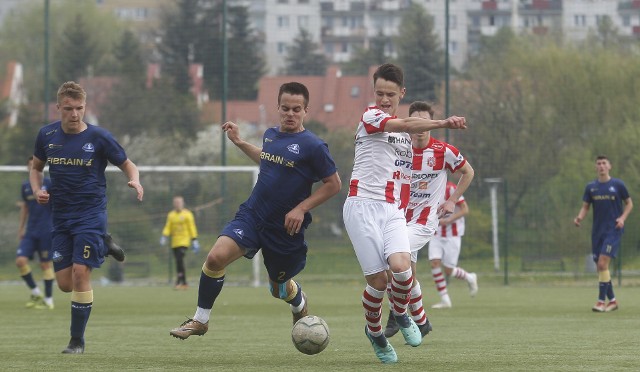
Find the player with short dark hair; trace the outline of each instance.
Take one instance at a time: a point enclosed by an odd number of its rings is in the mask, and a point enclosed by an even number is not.
[[[279,90],[277,107],[280,119],[280,125],[266,130],[263,137],[262,149],[240,139],[238,125],[227,121],[222,127],[229,139],[251,159],[260,165],[259,176],[250,196],[239,208],[234,219],[225,226],[209,253],[202,269],[195,315],[169,333],[176,338],[185,339],[192,335],[204,335],[208,330],[208,324],[214,303],[223,287],[226,267],[243,256],[250,259],[261,249],[268,275],[271,295],[290,304],[294,323],[308,314],[307,299],[300,286],[293,278],[305,268],[307,251],[304,233],[312,220],[309,211],[318,206],[339,192],[341,183],[337,170],[326,143],[304,127],[304,119],[308,111],[309,91],[302,83],[293,82],[282,85]],[[312,185],[320,180],[323,184],[312,191]]]
[[[36,139],[33,166],[30,173],[31,188],[39,204],[52,203],[53,218],[52,257],[58,285],[63,292],[71,292],[71,340],[62,353],[73,354],[83,353],[85,346],[84,333],[93,304],[93,292],[91,284],[91,271],[102,264],[108,251],[107,240],[111,241],[106,232],[107,220],[107,206],[105,170],[108,162],[118,166],[128,178],[128,186],[136,190],[138,200],[142,200],[143,192],[137,167],[127,156],[124,150],[108,131],[83,121],[86,104],[86,91],[76,82],[66,82],[59,87],[57,94],[57,106],[61,119],[41,128]],[[52,184],[49,190],[43,190],[43,169],[48,162]]]
[[[592,308],[593,312],[610,312],[618,309],[618,304],[613,290],[609,268],[610,261],[617,256],[624,228],[625,222],[633,207],[633,202],[623,181],[610,176],[611,163],[606,156],[602,155],[596,157],[596,166],[597,178],[586,185],[583,196],[583,204],[573,223],[579,228],[591,205],[593,205],[592,244],[592,254],[594,262],[596,262],[599,280],[599,289],[598,300]],[[607,297],[609,302],[605,304]]]
[[[26,304],[26,308],[45,309],[54,310],[53,295],[53,282],[55,277],[51,261],[51,234],[52,226],[51,207],[47,205],[39,205],[35,199],[28,179],[21,184],[21,199],[20,225],[18,230],[19,246],[16,253],[16,264],[21,276],[31,291],[31,298]],[[34,280],[29,262],[37,253],[43,274],[44,288],[44,296]],[[43,189],[51,189],[51,181],[48,177],[43,179]],[[33,155],[27,160],[27,166],[29,173],[33,163]]]
[[[404,211],[409,198],[412,166],[412,153],[410,133],[418,133],[440,128],[462,129],[467,127],[464,117],[451,117],[445,120],[434,120],[417,117],[399,118],[395,115],[400,101],[406,92],[402,68],[393,64],[383,64],[373,74],[375,106],[368,107],[361,117],[356,130],[354,164],[349,187],[349,192],[343,208],[344,223],[367,284],[361,298],[366,320],[365,333],[372,346],[377,357],[384,363],[397,363],[397,354],[384,335],[381,323],[382,304],[389,280],[386,271],[391,270],[391,292],[393,299],[393,314],[407,343],[417,347],[422,341],[422,336],[419,328],[407,312],[413,280],[410,245]]]

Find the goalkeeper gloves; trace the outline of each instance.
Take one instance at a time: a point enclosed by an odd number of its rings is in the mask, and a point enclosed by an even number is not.
[[[162,235],[160,239],[160,244],[161,246],[165,246],[167,243],[167,237],[163,235]]]
[[[192,250],[194,253],[198,253],[200,250],[200,244],[198,240],[194,238],[192,241],[191,248],[192,246]]]

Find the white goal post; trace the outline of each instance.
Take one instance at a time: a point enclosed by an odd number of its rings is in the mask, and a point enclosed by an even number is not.
[[[234,172],[251,173],[253,177],[253,186],[257,181],[259,170],[259,166],[178,166],[158,165],[154,166],[138,165],[137,167],[141,174],[150,173],[176,173],[180,172],[221,173],[230,173]],[[252,261],[252,272],[251,285],[257,287],[261,285],[261,266],[262,256],[260,251]],[[8,165],[4,166],[0,166],[0,172],[22,172],[26,173],[26,165]],[[106,169],[107,172],[120,172],[120,169],[110,164]],[[46,167],[44,171],[49,171]]]

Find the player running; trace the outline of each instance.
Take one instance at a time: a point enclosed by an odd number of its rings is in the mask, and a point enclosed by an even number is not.
[[[411,265],[414,276],[413,286],[410,293],[410,300],[409,309],[412,317],[420,329],[422,337],[431,331],[431,325],[423,308],[421,287],[417,277],[417,267],[418,251],[430,241],[438,229],[439,217],[445,218],[453,212],[455,204],[464,191],[468,188],[474,176],[474,170],[458,150],[453,146],[445,142],[437,140],[431,136],[429,131],[411,134],[413,156],[410,197],[405,215],[408,231],[411,253]],[[433,117],[433,109],[427,102],[417,101],[411,104],[409,110],[410,116],[428,119]],[[446,197],[447,171],[461,173],[458,190]],[[391,310],[385,330],[385,337],[391,337],[397,333],[399,329],[396,318]],[[392,291],[389,286],[387,289],[392,307],[394,297],[390,295]]]
[[[208,255],[201,272],[196,314],[169,333],[176,338],[185,339],[192,335],[204,335],[207,331],[213,305],[223,287],[226,267],[243,256],[250,259],[261,249],[267,271],[272,296],[290,304],[294,323],[307,315],[307,299],[299,284],[293,278],[305,268],[307,251],[304,232],[311,222],[310,210],[318,206],[339,192],[341,183],[334,161],[329,152],[327,144],[302,126],[308,110],[309,91],[302,83],[292,82],[281,85],[278,95],[279,126],[267,129],[264,134],[262,149],[240,139],[237,124],[228,121],[222,127],[231,141],[260,166],[258,179],[248,200],[241,204],[233,220],[226,225]],[[312,185],[320,180],[322,184],[312,192]]]
[[[412,318],[407,315],[409,296],[413,283],[408,233],[404,212],[410,189],[412,161],[411,140],[408,133],[418,133],[440,128],[466,129],[465,118],[453,116],[445,120],[434,120],[412,117],[401,119],[395,116],[400,101],[405,93],[403,72],[400,67],[392,64],[384,64],[375,71],[373,77],[375,105],[366,109],[356,129],[354,166],[349,186],[349,193],[343,208],[343,217],[346,228],[367,283],[362,298],[366,321],[365,333],[371,344],[377,357],[384,363],[397,363],[396,352],[383,333],[381,322],[381,309],[388,282],[386,270],[391,269],[391,291],[393,298],[393,314],[407,343],[417,347],[422,341],[421,331]]]
[[[38,133],[30,177],[31,187],[38,203],[47,205],[51,200],[53,215],[52,258],[59,288],[64,292],[71,292],[71,337],[68,346],[61,352],[67,354],[79,354],[84,352],[85,346],[84,333],[93,305],[93,292],[91,282],[91,271],[101,266],[110,247],[117,248],[106,232],[107,220],[107,206],[105,170],[108,162],[118,166],[127,177],[129,187],[135,189],[138,201],[143,199],[143,189],[139,181],[139,173],[135,164],[128,159],[124,150],[108,131],[83,121],[86,104],[86,91],[76,82],[65,82],[57,91],[57,105],[60,115],[60,120],[44,126]],[[48,162],[52,184],[50,189],[43,189],[43,169]],[[119,249],[116,259],[124,259],[124,253]]]

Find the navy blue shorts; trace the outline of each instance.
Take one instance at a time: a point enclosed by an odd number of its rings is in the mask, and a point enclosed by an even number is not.
[[[307,245],[304,239],[304,229],[292,236],[287,233],[285,229],[266,226],[257,218],[251,210],[241,207],[233,219],[225,226],[220,235],[226,236],[234,240],[239,246],[245,250],[245,257],[252,259],[261,248],[265,264],[270,279],[277,283],[284,283],[302,271],[306,264]]]
[[[37,252],[38,254],[40,262],[47,262],[51,261],[51,255],[52,237],[51,232],[46,232],[35,235],[27,233],[20,242],[15,256],[21,256],[26,257],[32,260]]]
[[[594,237],[592,237],[592,251],[593,259],[596,263],[598,260],[600,255],[605,255],[613,258],[617,257],[622,235],[622,230],[616,230],[611,232]]]
[[[106,231],[107,215],[105,211],[94,215],[88,215],[81,218],[73,219],[58,220],[54,218],[54,230],[52,240],[52,259],[54,263],[54,269],[56,272],[71,266],[74,263],[85,265],[94,268],[99,268],[104,261],[107,252],[107,248],[104,243],[104,238]]]

